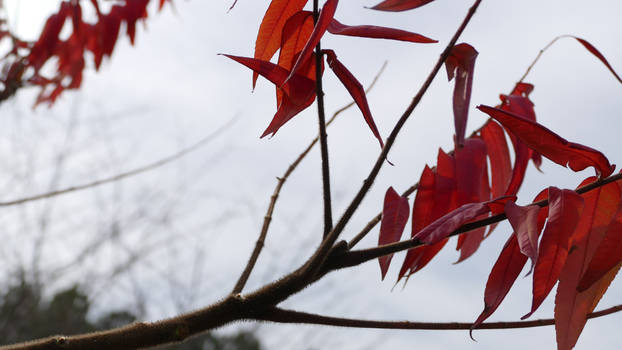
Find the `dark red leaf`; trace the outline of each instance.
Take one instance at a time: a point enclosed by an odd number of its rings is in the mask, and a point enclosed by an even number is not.
[[[586,316],[593,311],[615,275],[617,268],[608,276],[599,280],[595,285],[582,292],[577,292],[577,286],[582,275],[593,256],[596,248],[602,240],[609,224],[614,217],[619,206],[621,194],[619,187],[614,182],[583,194],[585,206],[574,235],[574,242],[567,260],[560,275],[555,302],[555,324],[557,337],[558,349],[571,349],[575,344],[586,322]],[[580,186],[596,181],[595,176],[585,180]]]
[[[308,0],[272,0],[262,20],[257,36],[255,47],[254,58],[266,61],[270,60],[279,48],[281,41],[282,32],[286,22],[291,16],[303,9]],[[255,86],[257,75],[255,71],[253,77],[253,89]]]
[[[531,148],[539,152],[544,156],[561,165],[570,167],[573,171],[580,171],[592,165],[599,176],[606,177],[610,175],[615,168],[601,152],[585,146],[568,141],[541,125],[518,115],[495,108],[481,105],[477,107],[498,121]]]
[[[604,64],[620,83],[622,83],[622,80],[618,74],[617,74],[609,63],[603,55],[592,45],[587,41],[581,38],[573,36],[571,36],[584,46],[587,50],[595,56]]]
[[[490,119],[480,132],[482,138],[486,145],[488,157],[490,162],[491,182],[491,189],[492,197],[496,198],[504,195],[511,179],[512,168],[511,163],[510,156],[504,132],[501,126]]]
[[[135,41],[136,24],[138,20],[147,18],[148,15],[147,10],[147,5],[149,4],[149,0],[135,0],[131,1],[127,1],[123,7],[123,11],[122,15],[126,22],[126,30],[128,35],[130,39],[131,44],[133,45]]]
[[[327,29],[331,34],[349,36],[371,38],[386,39],[419,43],[437,43],[438,41],[419,34],[397,29],[370,25],[365,25],[351,26],[345,25],[333,18]]]
[[[395,12],[408,10],[417,8],[422,6],[435,0],[386,0],[370,8],[372,9],[384,11],[390,11]]]
[[[486,146],[483,140],[476,138],[470,138],[465,141],[464,147],[456,149],[455,155],[456,173],[455,178],[457,189],[457,204],[461,205],[469,203],[487,202],[490,198],[490,194],[488,185],[486,155]],[[482,227],[462,235],[458,239],[457,248],[460,252],[459,262],[469,257],[476,251],[484,237],[486,227]],[[488,195],[484,199],[482,196],[482,188],[486,187]],[[482,214],[488,215],[488,212]]]
[[[414,238],[426,244],[433,244],[438,242],[449,236],[461,226],[476,219],[478,217],[491,211],[491,207],[496,204],[499,205],[516,197],[507,197],[498,198],[492,201],[476,203],[469,203],[461,206],[433,222],[414,236]]]
[[[393,243],[399,241],[401,237],[409,216],[409,206],[407,198],[400,196],[391,186],[387,191],[385,195],[378,246]],[[392,254],[379,258],[382,280],[384,278],[388,269],[393,255]]]
[[[290,74],[291,77],[298,71],[311,56],[314,49],[319,42],[321,38],[326,31],[332,20],[338,4],[338,0],[327,0],[321,10],[314,29],[310,37],[293,67]]]
[[[361,111],[366,122],[372,132],[379,142],[382,149],[384,145],[370,111],[363,86],[358,81],[354,76],[337,58],[333,50],[324,50],[323,51],[327,56],[327,61],[330,67],[351,95]]]
[[[470,44],[462,43],[453,47],[448,58],[446,59],[445,64],[447,70],[448,78],[450,81],[455,77],[456,79],[453,97],[453,103],[454,121],[456,133],[456,142],[459,147],[463,145],[464,141],[469,106],[471,94],[475,61],[478,53]]]
[[[542,236],[536,264],[534,268],[533,279],[533,297],[531,311],[521,318],[524,319],[528,317],[537,310],[557,281],[568,256],[573,240],[573,234],[578,223],[584,206],[584,201],[582,197],[572,190],[561,190],[554,187],[549,187],[548,191],[549,195],[549,218]]]

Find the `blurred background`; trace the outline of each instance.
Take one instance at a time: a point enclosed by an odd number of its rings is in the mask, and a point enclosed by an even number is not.
[[[0,279],[0,338],[16,341],[21,326],[36,336],[60,330],[35,329],[31,321],[16,321],[20,315],[36,314],[43,320],[59,316],[57,305],[72,305],[77,332],[138,320],[156,320],[210,304],[230,291],[254,246],[277,178],[318,133],[315,104],[289,122],[272,138],[258,139],[276,111],[273,85],[262,78],[252,92],[251,71],[217,53],[252,56],[257,31],[269,1],[241,1],[228,13],[229,1],[189,1],[168,3],[160,13],[152,3],[149,20],[139,26],[135,47],[121,35],[111,60],[105,60],[99,72],[88,68],[80,91],[66,91],[54,105],[33,107],[38,89],[24,89],[0,105],[0,201],[4,202],[109,177],[165,158],[212,134],[210,141],[174,162],[123,180],[61,196],[0,208],[1,260]],[[503,222],[471,258],[455,266],[458,255],[449,244],[430,265],[411,278],[406,286],[393,287],[404,254],[397,254],[383,283],[376,261],[332,274],[283,303],[287,308],[336,316],[394,320],[471,322],[483,309],[483,293],[487,276],[511,230]],[[586,39],[599,49],[618,72],[622,72],[621,24],[622,3],[618,1],[484,1],[460,40],[478,49],[467,135],[485,122],[486,116],[474,108],[479,104],[497,105],[499,93],[508,93],[544,45],[559,34],[572,34]],[[366,87],[385,61],[389,64],[367,99],[382,137],[387,136],[472,4],[467,1],[439,0],[413,11],[390,13],[366,9],[376,1],[342,1],[335,16],[341,23],[382,25],[413,31],[439,40],[438,44],[427,45],[326,35],[321,46],[332,49]],[[602,64],[573,39],[563,39],[546,52],[525,81],[536,85],[532,96],[539,122],[571,141],[599,149],[614,163],[622,161],[619,137],[622,114],[622,86]],[[414,346],[424,349],[522,349],[528,346],[546,349],[555,347],[554,327],[496,331],[474,331],[475,343],[465,331],[396,331],[240,323],[199,338],[193,349],[217,349],[221,346],[273,349],[400,349]],[[453,149],[453,117],[451,103],[453,87],[442,70],[401,134],[388,157],[396,166],[385,166],[360,209],[345,230],[343,238],[352,238],[380,209],[388,185],[400,192],[417,182],[425,164],[434,165],[438,148]],[[286,183],[279,198],[265,248],[245,290],[252,290],[293,270],[318,246],[323,225],[319,150],[315,148]],[[350,108],[328,130],[333,194],[334,216],[339,216],[363,181],[381,149],[356,108]],[[25,39],[36,40],[48,16],[58,8],[59,1],[3,0],[10,28]],[[526,204],[545,187],[575,188],[592,170],[575,173],[544,159],[541,173],[530,166],[517,202]],[[576,349],[614,349],[622,340],[618,328],[622,315],[616,314],[588,322]],[[531,278],[519,280],[491,320],[518,320],[531,306]],[[350,101],[349,95],[328,69],[324,77],[326,111],[329,115]],[[620,303],[621,282],[615,280],[597,309]],[[553,297],[549,297],[532,319],[553,317]],[[377,242],[378,227],[358,245],[369,248]]]

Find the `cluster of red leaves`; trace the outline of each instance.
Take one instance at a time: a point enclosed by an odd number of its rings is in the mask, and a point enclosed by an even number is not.
[[[587,315],[593,311],[622,264],[622,187],[617,183],[612,183],[581,195],[574,191],[550,187],[542,191],[533,202],[548,200],[548,207],[539,205],[519,206],[515,201],[530,158],[538,168],[543,156],[576,172],[592,166],[598,176],[586,179],[580,187],[612,174],[615,168],[602,153],[589,147],[568,141],[537,122],[529,94],[533,89],[532,85],[519,82],[510,95],[500,95],[502,104],[496,107],[478,106],[480,110],[492,118],[470,137],[462,142],[471,86],[466,82],[472,74],[476,51],[466,44],[458,44],[446,64],[451,80],[454,70],[463,70],[463,81],[457,81],[454,96],[454,112],[456,123],[456,149],[448,154],[439,149],[436,168],[424,167],[412,208],[412,239],[425,244],[408,251],[398,275],[398,281],[422,269],[445,245],[450,237],[464,224],[482,219],[492,214],[505,213],[514,231],[503,248],[490,274],[485,290],[484,309],[473,325],[475,329],[499,307],[529,258],[532,262],[533,292],[532,307],[523,319],[535,312],[558,281],[555,312],[558,349],[571,349],[575,344],[586,322]],[[394,213],[408,207],[407,199],[397,195],[390,187],[385,198],[379,245],[398,242],[409,217]],[[459,262],[472,255],[485,237],[496,228],[491,225],[486,235],[484,226],[458,236],[457,248],[460,252]],[[608,68],[618,77],[602,54],[584,40],[576,38]],[[383,279],[389,266],[390,256],[379,260]],[[506,133],[513,145],[515,161],[511,164]],[[490,180],[488,176],[487,161],[490,165]]]
[[[64,90],[80,88],[82,81],[82,76],[86,63],[85,57],[88,51],[92,54],[94,66],[98,70],[104,57],[111,56],[117,41],[122,24],[123,24],[131,43],[134,44],[137,22],[148,17],[147,7],[151,0],[125,0],[111,6],[107,14],[102,11],[97,0],[89,0],[97,15],[97,21],[89,24],[83,20],[81,4],[79,0],[68,0],[61,2],[59,10],[48,18],[37,41],[32,43],[19,40],[11,35],[13,48],[4,59],[5,73],[2,78],[4,85],[3,98],[9,98],[20,86],[37,86],[42,88],[35,104],[46,102],[52,104]],[[54,59],[56,64],[55,68],[44,66]],[[160,10],[168,0],[158,0]],[[7,31],[1,31],[0,38],[11,34]],[[67,39],[60,38],[68,32]]]
[[[255,44],[254,58],[226,55],[253,70],[253,88],[259,74],[275,84],[277,100],[277,111],[269,125],[261,136],[273,135],[289,120],[312,104],[315,98],[315,82],[317,77],[314,60],[315,56],[313,50],[326,32],[336,35],[395,40],[417,43],[433,43],[437,41],[422,35],[402,30],[370,25],[349,26],[341,23],[334,18],[339,0],[327,0],[315,21],[311,12],[302,10],[309,0],[272,0],[262,20]],[[356,78],[339,60],[333,50],[322,50],[322,62],[325,55],[329,66],[353,98],[362,113],[366,123],[382,148],[383,142],[372,116],[363,88]],[[278,62],[274,64],[269,62],[279,50]]]

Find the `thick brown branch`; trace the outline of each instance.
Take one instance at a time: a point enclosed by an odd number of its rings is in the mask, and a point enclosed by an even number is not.
[[[385,321],[354,319],[326,316],[277,308],[274,308],[257,317],[263,320],[278,323],[314,324],[340,327],[361,328],[392,329],[417,330],[470,330],[473,324],[472,322],[421,322],[399,321]],[[505,322],[491,322],[483,323],[476,329],[513,329],[537,327],[555,325],[555,319],[538,319],[540,320]],[[587,315],[587,319],[597,318],[622,311],[622,305],[617,305],[612,307],[596,312]]]

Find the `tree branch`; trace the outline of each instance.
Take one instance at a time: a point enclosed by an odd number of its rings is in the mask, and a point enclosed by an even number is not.
[[[5,207],[24,204],[30,202],[45,199],[62,195],[87,189],[101,185],[118,181],[147,172],[168,164],[194,151],[207,144],[217,137],[225,130],[233,125],[239,117],[236,115],[224,124],[205,137],[192,145],[162,159],[135,169],[108,177],[83,184],[69,187],[62,189],[22,198],[8,201],[0,202],[0,207]]]
[[[316,86],[317,105],[318,109],[319,135],[321,153],[322,169],[323,192],[324,214],[324,225],[323,238],[325,238],[332,229],[333,224],[332,213],[332,206],[330,184],[329,157],[328,151],[325,119],[324,102],[323,98],[324,96],[322,85],[322,64],[323,56],[321,52],[321,43],[319,40],[315,49],[315,64]],[[313,0],[313,15],[314,23],[317,23],[319,15],[318,0]]]
[[[266,214],[264,220],[260,234],[256,242],[255,247],[244,270],[232,290],[232,294],[240,293],[243,289],[249,277],[263,248],[266,236],[271,222],[274,209],[281,190],[284,183],[319,140],[319,134],[297,158],[294,162],[290,164],[288,168],[280,178],[277,178],[278,182],[270,199],[270,203]],[[346,105],[337,110],[326,124],[328,127],[336,118],[336,117],[354,105],[354,100]],[[374,86],[386,67],[387,62],[385,61],[366,90],[367,94]]]
[[[394,329],[415,330],[470,330],[473,324],[472,322],[421,322],[399,321],[388,321],[368,320],[333,317],[290,310],[281,309],[275,307],[257,317],[262,320],[278,323],[310,324],[356,328]],[[475,329],[513,329],[537,327],[555,325],[555,319],[540,319],[538,320],[507,322],[487,322],[480,325]],[[587,315],[587,319],[597,318],[622,311],[622,304],[596,312],[591,313]]]

